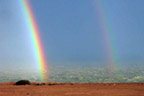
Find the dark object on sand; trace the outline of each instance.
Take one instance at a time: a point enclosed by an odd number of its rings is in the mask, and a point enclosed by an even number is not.
[[[19,80],[21,81],[17,81],[16,84],[17,85],[30,85],[30,81],[26,80]]]

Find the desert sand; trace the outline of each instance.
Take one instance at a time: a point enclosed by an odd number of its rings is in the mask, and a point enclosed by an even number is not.
[[[22,85],[18,86],[13,84],[15,83],[0,83],[0,96],[144,96],[144,83],[102,83],[98,84],[82,83],[83,84],[75,83],[55,83],[51,85],[52,84],[47,85],[49,84],[42,85],[37,83],[33,83],[32,85]]]

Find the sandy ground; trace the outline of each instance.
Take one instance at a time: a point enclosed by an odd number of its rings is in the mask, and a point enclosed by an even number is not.
[[[13,83],[0,83],[0,96],[144,96],[144,83],[125,83],[118,84],[114,83],[108,84],[109,83],[103,84],[80,84],[76,83],[72,84],[71,83],[63,84],[60,83],[55,85],[34,85],[36,84],[30,85],[23,85],[21,86],[13,85]]]

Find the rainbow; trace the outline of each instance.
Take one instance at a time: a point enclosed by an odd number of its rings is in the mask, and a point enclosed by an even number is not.
[[[116,49],[114,45],[115,45],[114,42],[114,38],[111,26],[110,27],[110,22],[106,13],[104,8],[102,4],[105,3],[101,0],[94,0],[96,11],[97,19],[99,24],[100,30],[101,31],[104,44],[106,55],[107,60],[106,61],[107,68],[109,69],[110,73],[113,73],[113,75],[116,75],[116,71],[118,71],[117,65],[118,61],[116,53],[116,52],[115,48]]]
[[[40,74],[40,78],[41,82],[46,82],[48,79],[48,75],[46,61],[45,59],[43,50],[40,37],[39,32],[34,16],[30,5],[28,0],[20,0],[21,4],[21,5],[23,9],[27,24],[28,25],[29,31],[31,35],[33,45],[35,54],[36,56],[37,63]]]

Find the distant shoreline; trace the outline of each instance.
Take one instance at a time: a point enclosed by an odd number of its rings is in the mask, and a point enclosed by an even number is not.
[[[60,85],[71,84],[75,85],[73,84],[93,84],[100,85],[98,84],[103,85],[109,85],[116,84],[120,85],[125,84],[135,84],[138,85],[136,84],[140,85],[142,84],[143,85],[144,85],[144,81],[143,83],[141,82],[135,82],[121,83],[84,83],[76,82],[78,83],[69,82],[65,83],[61,82],[46,82],[47,83],[44,82],[31,82],[31,85],[40,84],[44,84],[45,83],[45,85],[51,84],[54,85]],[[11,84],[9,85],[14,84],[14,86],[16,82],[0,82],[0,84]]]

